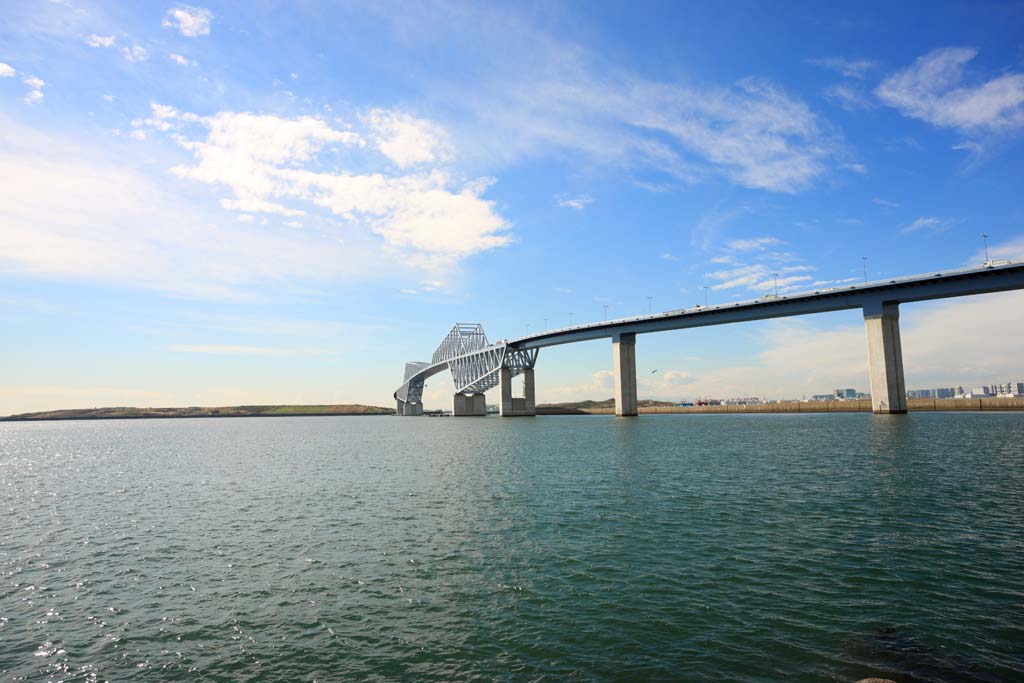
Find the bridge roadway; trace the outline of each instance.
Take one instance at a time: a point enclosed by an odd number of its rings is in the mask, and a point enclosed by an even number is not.
[[[501,385],[500,413],[504,416],[535,415],[533,371],[539,348],[605,338],[612,339],[614,371],[616,416],[637,415],[637,392],[635,352],[636,335],[664,331],[862,308],[866,328],[869,372],[873,413],[906,413],[906,395],[899,328],[899,304],[1024,289],[1024,263],[1003,260],[971,267],[776,296],[769,295],[755,300],[690,308],[566,327],[489,344],[480,325],[456,325],[428,363],[407,363],[405,380],[395,393],[400,415],[422,414],[421,398],[424,379],[451,368],[457,391],[453,403],[453,415],[484,415],[483,391]],[[512,377],[524,375],[524,398],[512,398]]]

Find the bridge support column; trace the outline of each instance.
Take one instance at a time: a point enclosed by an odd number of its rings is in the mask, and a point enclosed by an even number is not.
[[[872,411],[876,414],[905,414],[907,410],[906,393],[899,327],[899,309],[896,303],[880,303],[865,304],[863,309],[866,327]]]
[[[533,368],[526,368],[521,372],[524,379],[524,398],[512,398],[512,372],[510,368],[502,367],[499,371],[499,385],[501,393],[499,407],[499,413],[502,417],[521,416],[535,416],[536,412],[535,401],[535,395],[534,372]]]
[[[416,403],[406,403],[404,410],[404,416],[423,416],[423,404],[418,402]]]
[[[456,393],[453,397],[453,403],[452,416],[486,416],[486,401],[483,393],[469,394]]]
[[[635,347],[635,334],[629,333],[624,333],[613,336],[614,387],[615,411],[616,416],[638,416],[638,404]]]

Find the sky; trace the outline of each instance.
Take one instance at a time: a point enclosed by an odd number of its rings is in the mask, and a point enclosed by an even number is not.
[[[0,11],[0,414],[73,407],[360,403],[390,406],[406,361],[428,359],[454,322],[481,322],[492,341],[576,323],[764,296],[863,280],[883,278],[981,264],[986,233],[990,258],[1024,259],[1024,3],[1010,2],[825,4],[638,2],[203,2],[199,4],[7,0]],[[742,397],[797,398],[848,386],[868,391],[865,334],[859,311],[640,336],[637,347],[640,398]],[[1024,380],[1024,292],[902,306],[901,321],[908,389]],[[611,397],[611,343],[605,340],[542,350],[535,375],[539,402]],[[427,383],[426,408],[450,407],[452,382],[443,374]]]

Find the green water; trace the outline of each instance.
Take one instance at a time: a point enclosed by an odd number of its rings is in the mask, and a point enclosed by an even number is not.
[[[922,414],[891,416],[819,415],[482,418],[266,418],[0,424],[0,681],[572,681],[851,681],[874,675],[905,681],[1024,681],[1024,414]]]

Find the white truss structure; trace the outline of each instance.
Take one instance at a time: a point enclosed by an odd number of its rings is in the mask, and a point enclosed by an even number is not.
[[[406,364],[403,384],[394,393],[395,399],[408,403],[421,403],[426,379],[447,368],[451,371],[456,393],[469,394],[482,393],[498,385],[501,367],[508,368],[514,377],[536,364],[538,349],[523,350],[511,348],[504,342],[489,344],[481,324],[456,323],[434,352],[431,362],[410,362]]]

